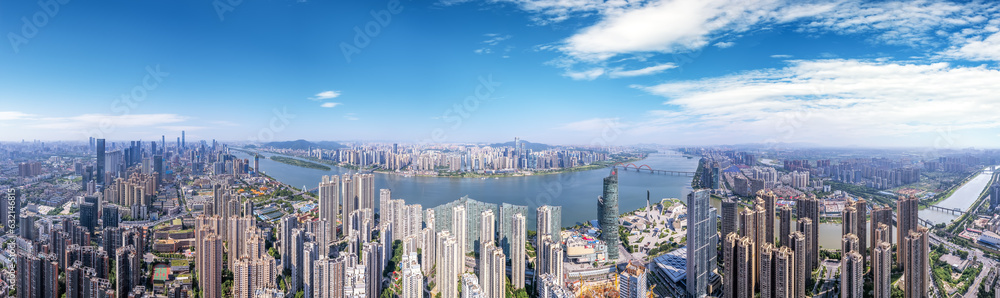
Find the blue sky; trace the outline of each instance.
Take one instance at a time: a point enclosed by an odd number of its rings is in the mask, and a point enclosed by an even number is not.
[[[521,139],[558,144],[617,144],[653,143],[680,145],[799,142],[830,146],[901,146],[955,148],[1000,146],[1000,5],[976,2],[647,0],[643,1],[594,0],[296,1],[185,1],[33,2],[4,0],[0,14],[0,31],[6,38],[0,49],[0,140],[84,140],[91,135],[120,140],[174,138],[184,129],[188,138],[244,141],[295,140],[365,140],[471,142]]]

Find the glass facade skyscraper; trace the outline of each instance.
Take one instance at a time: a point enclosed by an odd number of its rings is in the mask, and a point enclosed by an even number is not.
[[[618,226],[619,211],[618,200],[618,177],[616,169],[612,169],[611,173],[608,177],[604,178],[603,185],[603,195],[598,198],[598,218],[601,231],[601,240],[605,242],[607,246],[607,256],[608,260],[617,260],[619,257],[619,241]]]
[[[464,253],[472,252],[478,248],[480,225],[480,213],[486,210],[492,210],[496,215],[500,212],[498,206],[494,204],[477,201],[472,199],[467,196],[463,196],[462,198],[433,208],[435,215],[435,225],[434,223],[435,232],[438,232],[451,229],[453,220],[452,215],[452,207],[460,205],[465,206],[466,222],[466,230],[463,239],[458,239],[465,242],[466,251]],[[457,231],[451,231],[452,235],[457,235]]]
[[[687,261],[686,266],[687,290],[690,297],[706,297],[708,284],[713,269],[717,268],[717,222],[716,209],[711,207],[710,202],[709,191],[704,189],[694,191],[688,195]]]
[[[499,245],[503,250],[505,255],[511,256],[510,246],[513,241],[514,230],[513,219],[516,214],[520,214],[524,218],[528,218],[527,207],[506,203],[502,203],[498,219],[499,225]],[[523,238],[520,243],[524,242]]]

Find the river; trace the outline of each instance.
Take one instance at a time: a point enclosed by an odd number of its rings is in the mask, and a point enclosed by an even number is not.
[[[935,205],[947,208],[956,208],[964,211],[968,210],[971,206],[979,197],[988,184],[993,174],[992,167],[983,170],[975,177],[960,187],[947,198]],[[958,218],[959,214],[938,210],[928,208],[923,210],[919,211],[919,217],[930,221],[936,224],[941,223],[947,223]]]
[[[475,200],[496,204],[505,203],[529,206],[529,218],[534,218],[534,209],[541,205],[562,206],[562,226],[571,226],[597,218],[597,199],[602,193],[602,179],[610,174],[610,167],[594,170],[522,177],[475,178],[408,177],[394,174],[375,173],[375,189],[387,188],[392,190],[393,198],[402,198],[409,204],[420,204],[425,208],[434,207],[457,199],[466,195]],[[692,177],[619,170],[619,210],[624,213],[646,206],[646,190],[650,191],[653,204],[664,198],[684,198],[691,190]],[[265,158],[274,154],[261,151],[260,166],[261,171],[281,182],[297,187],[316,188],[323,175],[340,175],[354,171],[334,166],[328,171],[299,167],[278,162]],[[674,150],[651,154],[647,159],[635,163],[648,165],[654,169],[675,171],[694,172],[698,164],[698,158],[688,158]],[[253,159],[252,155],[233,150],[234,154],[239,158]],[[528,220],[528,228],[534,230],[535,220]]]

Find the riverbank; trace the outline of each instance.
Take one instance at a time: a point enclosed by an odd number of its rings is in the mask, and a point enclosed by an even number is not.
[[[435,174],[426,174],[408,171],[399,171],[379,169],[367,169],[352,165],[333,162],[333,161],[303,156],[287,155],[265,151],[261,151],[272,155],[268,159],[291,165],[320,170],[329,171],[331,166],[357,171],[370,171],[374,173],[378,173],[411,177],[456,178],[502,178],[515,177],[538,176],[564,173],[579,172],[611,167],[617,164],[624,163],[632,163],[646,159],[647,155],[642,158],[632,158],[617,160],[597,162],[587,165],[568,168],[539,171],[522,171],[506,173],[491,173],[493,174],[470,172],[438,172]],[[258,154],[257,150],[242,148],[232,148],[235,150],[250,154]]]
[[[927,208],[928,206],[935,205],[945,200],[953,195],[956,190],[964,186],[977,176],[983,171],[979,170],[971,173],[967,176],[959,183],[950,187],[947,191],[937,194],[933,199],[928,202],[921,202],[919,209],[922,210]]]
[[[331,168],[327,166],[315,163],[305,161],[289,157],[273,155],[267,158],[275,161],[291,165],[296,166],[307,168],[320,170],[327,171],[331,170]]]

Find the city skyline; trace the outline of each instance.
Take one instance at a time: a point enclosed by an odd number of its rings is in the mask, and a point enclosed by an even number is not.
[[[12,69],[0,76],[2,140],[152,139],[185,130],[189,140],[259,141],[308,140],[390,140],[402,142],[498,142],[514,138],[557,144],[624,144],[707,145],[760,143],[801,143],[825,146],[924,147],[939,148],[1000,147],[997,110],[1000,49],[997,3],[828,1],[808,3],[769,1],[746,3],[730,1],[464,1],[329,3],[309,1],[227,4],[118,3],[110,8],[86,3],[10,3],[0,15],[0,28],[7,28],[7,45],[0,47],[0,62]]]

